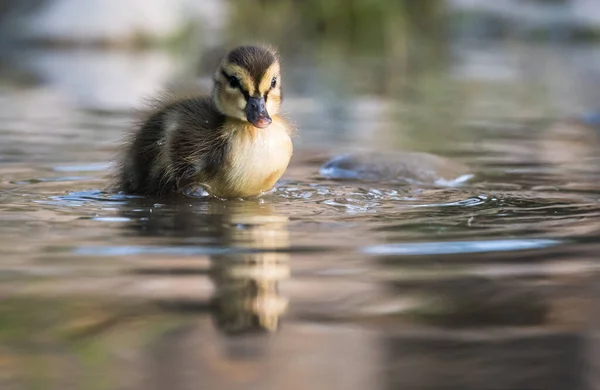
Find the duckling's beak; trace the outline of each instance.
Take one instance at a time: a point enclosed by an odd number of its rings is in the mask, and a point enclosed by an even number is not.
[[[246,116],[248,121],[254,126],[258,128],[266,128],[271,124],[272,120],[267,111],[266,107],[266,103],[264,97],[250,97],[247,102],[245,110]]]

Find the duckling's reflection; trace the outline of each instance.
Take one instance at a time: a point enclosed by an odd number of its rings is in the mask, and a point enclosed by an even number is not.
[[[278,328],[279,318],[287,308],[288,301],[279,295],[278,282],[289,277],[289,255],[283,251],[289,247],[288,218],[273,213],[270,207],[263,206],[257,207],[257,203],[235,203],[233,208],[229,208],[230,213],[224,214],[227,220],[226,241],[241,249],[245,249],[244,253],[233,255],[219,255],[213,256],[211,276],[216,286],[216,293],[214,298],[215,318],[218,327],[228,332],[241,332],[255,330],[264,330],[273,331]]]
[[[182,237],[188,245],[201,244],[215,250],[216,254],[210,256],[210,269],[208,274],[216,287],[210,306],[216,326],[226,334],[239,334],[253,332],[271,332],[278,329],[280,316],[287,310],[288,300],[279,295],[278,282],[289,277],[289,255],[285,252],[289,245],[288,218],[276,213],[271,205],[262,204],[258,201],[203,201],[192,204],[186,203],[156,206],[147,201],[136,200],[122,209],[122,214],[133,222],[129,225],[136,234],[145,236]]]

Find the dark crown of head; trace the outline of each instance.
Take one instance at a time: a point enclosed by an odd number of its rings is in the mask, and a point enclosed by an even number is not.
[[[227,61],[242,67],[248,71],[252,77],[256,80],[260,79],[264,73],[277,59],[276,55],[268,49],[262,47],[252,46],[241,46],[231,51],[227,57]]]

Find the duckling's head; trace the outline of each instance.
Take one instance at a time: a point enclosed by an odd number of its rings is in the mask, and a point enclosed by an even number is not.
[[[213,99],[218,110],[226,116],[249,122],[257,128],[267,128],[272,122],[271,115],[275,115],[279,110],[282,98],[280,68],[279,60],[277,54],[273,49],[263,46],[241,46],[231,51],[226,55],[215,74],[214,79]]]

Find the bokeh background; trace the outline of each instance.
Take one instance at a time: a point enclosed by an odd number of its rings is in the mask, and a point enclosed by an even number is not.
[[[285,61],[287,108],[305,131],[299,142],[323,141],[323,135],[339,142],[361,143],[379,138],[379,145],[421,149],[442,139],[436,135],[443,125],[447,136],[458,134],[465,115],[473,117],[553,118],[592,113],[598,108],[598,46],[600,7],[595,0],[507,0],[490,2],[473,0],[369,1],[258,0],[148,1],[3,0],[0,7],[0,52],[2,56],[2,90],[19,91],[10,100],[25,95],[32,112],[46,110],[49,104],[32,103],[32,96],[83,109],[118,111],[139,107],[145,97],[178,83],[189,86],[192,79],[206,90],[210,87],[210,76],[223,50],[244,42],[265,41],[278,46]],[[392,131],[394,140],[377,134],[378,122],[399,122],[405,129]],[[419,136],[398,139],[412,132]]]

